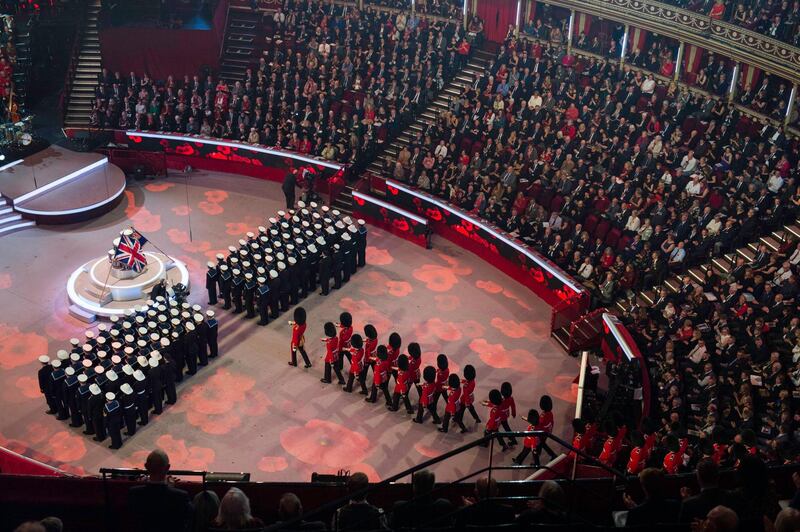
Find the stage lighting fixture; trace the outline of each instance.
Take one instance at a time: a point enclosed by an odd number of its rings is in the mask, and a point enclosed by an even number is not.
[[[5,156],[4,154],[0,154],[0,161],[4,161],[6,157]]]
[[[205,481],[208,483],[215,482],[250,482],[250,473],[240,472],[208,472],[205,477]]]

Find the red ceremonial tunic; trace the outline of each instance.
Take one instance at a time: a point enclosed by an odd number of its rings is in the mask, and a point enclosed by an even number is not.
[[[326,346],[325,363],[334,363],[338,360],[339,356],[338,347],[338,337],[329,337],[322,340],[325,342]]]
[[[433,397],[435,393],[436,389],[435,383],[429,383],[425,382],[422,386],[422,392],[420,398],[420,406],[427,407],[433,403]]]
[[[416,358],[409,357],[409,372],[411,375],[413,382],[419,384],[421,377],[420,365],[421,367],[421,358],[414,359]]]
[[[448,387],[447,403],[445,408],[445,412],[451,414],[451,416],[455,416],[460,409],[460,405],[461,389],[457,388]]]
[[[516,409],[515,402],[512,396],[507,398],[504,398],[500,406],[502,413],[503,417],[501,421],[505,421],[512,415],[516,418]]]
[[[388,381],[388,373],[391,366],[388,360],[378,360],[373,372],[373,381],[375,386],[379,386],[384,383]]]
[[[462,391],[461,400],[464,407],[470,406],[474,404],[474,391],[476,384],[474,378],[473,380],[461,379],[461,385]]]
[[[642,447],[634,447],[631,451],[628,463],[626,469],[628,474],[635,475],[639,473],[644,467],[645,460],[643,458],[644,453]]]
[[[350,351],[351,355],[350,374],[357,376],[361,371],[363,367],[364,350],[363,347],[359,349],[353,348],[351,346]]]
[[[715,443],[713,446],[713,450],[712,459],[718,466],[725,457],[727,453],[728,446],[723,444]]]
[[[396,361],[400,354],[400,350],[390,347],[392,346],[386,345],[388,357],[387,355],[387,360],[389,363],[390,367],[396,365]]]
[[[350,345],[350,340],[353,333],[353,328],[340,326],[339,337],[339,350],[349,349]]]
[[[490,431],[497,431],[500,423],[502,419],[502,411],[499,406],[491,405],[489,417],[486,425],[486,429]]]
[[[292,328],[292,332],[291,347],[294,351],[298,347],[299,347],[303,339],[304,333],[306,329],[307,324],[299,325],[295,323]]]
[[[410,371],[399,370],[397,375],[396,384],[394,389],[394,393],[403,395],[408,393],[408,388],[409,382],[412,376]]]
[[[372,363],[376,360],[375,353],[378,343],[377,339],[367,339],[364,343],[365,363]]]
[[[554,419],[552,411],[545,411],[541,413],[540,418],[539,424],[540,430],[545,431],[551,434],[554,427]]]
[[[437,392],[444,392],[445,388],[449,375],[449,368],[445,368],[444,370],[437,368],[436,372],[436,376],[435,383]]]
[[[523,445],[525,448],[534,449],[538,446],[538,437],[534,436],[526,436],[523,441]],[[536,426],[529,424],[526,431],[542,430],[540,425]]]

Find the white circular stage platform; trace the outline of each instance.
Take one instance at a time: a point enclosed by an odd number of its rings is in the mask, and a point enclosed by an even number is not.
[[[67,283],[67,292],[71,304],[70,313],[77,318],[90,323],[99,317],[109,317],[113,315],[124,315],[126,311],[145,304],[153,287],[163,279],[167,279],[170,286],[180,283],[189,288],[189,273],[184,263],[160,253],[143,252],[149,262],[142,273],[132,278],[119,278],[109,273],[111,266],[107,257],[96,258],[86,263],[74,271],[70,276]],[[103,287],[107,278],[108,282],[104,294]]]

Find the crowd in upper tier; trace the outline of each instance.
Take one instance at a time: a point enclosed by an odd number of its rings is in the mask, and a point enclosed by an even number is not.
[[[335,9],[332,16],[318,4],[308,10],[300,2],[290,14],[291,25],[285,17],[267,21],[275,26],[257,67],[249,68],[242,79],[230,84],[211,75],[181,75],[153,81],[146,73],[131,73],[127,76],[104,70],[100,76],[91,118],[91,125],[110,128],[130,128],[200,134],[286,148],[354,165],[354,172],[372,158],[381,145],[405,128],[467,60],[470,47],[460,26],[423,20],[402,13],[391,15],[384,12]]]

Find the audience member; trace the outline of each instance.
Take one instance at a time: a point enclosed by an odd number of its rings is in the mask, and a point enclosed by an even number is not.
[[[517,518],[517,523],[524,528],[539,524],[552,524],[556,525],[569,523],[566,498],[565,494],[561,486],[556,482],[552,480],[548,480],[543,483],[540,489],[538,499],[533,501],[529,505],[529,509],[521,513]]]
[[[495,500],[499,493],[497,482],[494,478],[481,477],[476,481],[474,498],[464,498],[462,507],[455,515],[455,524],[457,529],[463,529],[467,526],[486,526],[507,524],[515,521],[515,513],[512,507]]]
[[[661,469],[648,468],[639,473],[639,480],[644,497],[644,501],[637,505],[627,494],[624,496],[626,505],[629,509],[625,526],[652,525],[663,523],[673,523],[678,518],[679,506],[677,502],[666,497],[664,473]]]
[[[237,488],[230,488],[220,501],[219,510],[213,525],[215,530],[250,530],[263,528],[264,524],[259,518],[252,516],[250,506],[250,501],[246,494]]]
[[[700,488],[700,493],[683,499],[680,510],[679,523],[691,523],[696,519],[702,519],[708,514],[710,510],[718,506],[728,506],[730,498],[726,492],[718,486],[718,479],[719,473],[717,464],[712,459],[704,459],[698,465],[696,471],[697,482]],[[688,493],[685,489],[683,492]]]
[[[401,500],[394,503],[391,518],[391,529],[422,527],[431,527],[442,523],[444,519],[449,519],[449,515],[453,512],[453,507],[449,500],[442,498],[435,498],[434,494],[435,482],[435,474],[427,469],[414,473],[412,480],[412,500],[408,501]]]
[[[327,530],[326,524],[321,521],[306,521],[302,519],[303,513],[303,506],[298,496],[293,493],[285,493],[280,499],[278,512],[280,521],[276,524],[298,521],[293,525],[289,526],[286,530],[299,531],[312,531]]]
[[[191,526],[190,528],[191,532],[207,532],[213,525],[214,520],[218,514],[220,501],[218,496],[214,491],[206,490],[195,495],[193,502],[193,508],[194,508]]]
[[[174,487],[168,476],[170,465],[168,455],[163,450],[154,450],[148,456],[145,463],[145,469],[148,475],[147,484],[133,487],[129,490],[128,501],[129,514],[134,517],[134,529],[144,532],[167,532],[185,529],[190,519],[191,511],[191,504],[187,492]]]
[[[385,517],[382,509],[371,504],[366,499],[367,495],[365,491],[370,484],[367,475],[357,471],[349,477],[347,484],[348,492],[352,495],[349,503],[337,510],[333,518],[332,530],[339,532],[349,531],[374,530],[385,527]]]

